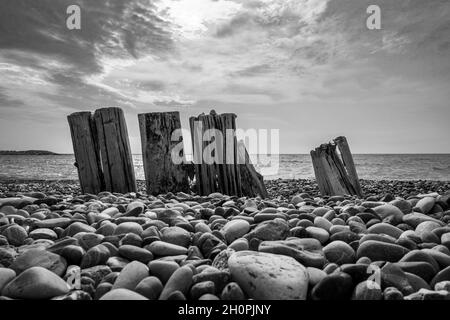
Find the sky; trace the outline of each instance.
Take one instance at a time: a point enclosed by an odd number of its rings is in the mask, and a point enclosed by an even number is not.
[[[279,129],[280,153],[307,153],[319,145],[341,135],[346,135],[353,153],[450,153],[450,0],[138,0],[0,0],[0,149],[7,150],[43,149],[61,153],[73,153],[67,118],[70,113],[110,106],[120,106],[125,113],[133,153],[140,153],[141,149],[137,115],[145,112],[180,111],[183,126],[187,128],[188,118],[213,109],[220,113],[231,112],[237,114],[237,127],[244,129]],[[67,7],[74,4],[81,6],[81,30],[70,30],[66,27]],[[378,5],[381,10],[381,30],[369,30],[366,26],[368,5]]]

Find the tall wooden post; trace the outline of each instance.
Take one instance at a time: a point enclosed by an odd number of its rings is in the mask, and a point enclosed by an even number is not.
[[[236,115],[230,113],[218,115],[213,109],[208,115],[202,114],[197,117],[191,117],[190,122],[192,141],[193,145],[196,176],[198,191],[200,195],[208,195],[214,192],[220,192],[227,195],[245,196],[254,196],[259,193],[262,197],[268,196],[262,180],[262,176],[258,174],[251,163],[241,160],[248,156],[245,149],[238,150],[238,145],[236,135]],[[204,153],[215,160],[211,163],[205,163]],[[216,148],[208,148],[211,144],[215,144]],[[211,155],[208,154],[210,150],[214,150]],[[216,133],[212,133],[211,129],[216,130]],[[239,152],[241,152],[241,158],[239,158]]]
[[[138,115],[142,146],[143,162],[147,189],[147,193],[155,195],[170,192],[189,192],[189,183],[188,174],[185,170],[185,156],[183,152],[183,148],[178,149],[179,144],[184,142],[180,131],[179,141],[172,141],[172,135],[175,130],[181,130],[181,125],[179,112],[165,112],[163,113],[147,113]],[[176,153],[176,157],[184,162],[175,164],[172,158],[172,152]]]
[[[99,146],[103,167],[106,189],[108,191],[120,193],[136,192],[136,185],[134,169],[126,124],[122,109],[118,108],[103,108],[95,111],[94,118],[98,135]]]
[[[362,197],[363,193],[360,184],[358,175],[355,166],[352,154],[351,153],[346,137],[340,136],[334,140],[341,154],[344,165],[347,170],[348,175],[352,185],[354,187],[355,191],[358,196]]]
[[[91,112],[77,112],[68,116],[68,120],[70,128],[74,152],[77,169],[82,192],[85,193],[97,194],[104,190],[105,184],[101,164],[96,129]]]

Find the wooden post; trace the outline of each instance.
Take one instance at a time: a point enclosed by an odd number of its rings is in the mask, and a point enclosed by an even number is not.
[[[113,192],[121,193],[136,192],[136,184],[133,164],[126,123],[122,109],[118,108],[103,108],[95,111],[94,118],[98,135],[99,146],[103,168],[106,190]]]
[[[321,162],[319,158],[318,151],[314,150],[313,149],[310,153],[311,155],[314,171],[317,183],[321,194],[323,195],[327,195],[328,193],[328,188],[327,183],[324,178],[325,176]]]
[[[179,112],[165,112],[163,113],[147,113],[138,115],[142,146],[143,162],[147,189],[147,193],[155,195],[170,192],[189,192],[189,182],[187,170],[185,171],[183,163],[175,164],[172,158],[172,152],[179,143],[183,143],[182,135],[180,141],[172,141],[172,133],[176,130],[181,130],[181,125]],[[178,155],[183,158],[183,162],[185,162],[184,153]]]
[[[334,140],[341,154],[344,165],[347,170],[348,175],[352,185],[354,188],[357,195],[361,197],[363,196],[362,188],[361,188],[358,175],[355,166],[353,159],[346,137],[340,136]]]
[[[99,192],[103,191],[105,186],[98,147],[97,135],[96,130],[91,112],[77,112],[68,116],[68,120],[70,128],[74,152],[77,169],[82,193],[98,194]]]
[[[238,141],[238,161],[240,169],[242,190],[243,194],[252,197],[259,195],[263,199],[268,197],[268,193],[264,184],[262,175],[258,173],[251,162],[250,158],[243,141]]]
[[[331,143],[322,145],[311,152],[312,161],[317,183],[318,183],[319,189],[322,195],[355,195],[362,197],[362,192],[349,148],[345,137],[338,137]],[[340,145],[342,159],[340,158],[335,148]]]
[[[193,146],[197,186],[199,194],[204,195],[208,195],[214,192],[220,192],[227,195],[243,196],[241,195],[252,196],[259,194],[263,197],[268,197],[262,180],[262,176],[257,173],[252,164],[244,161],[239,163],[238,146],[236,136],[236,115],[231,113],[218,115],[213,109],[209,115],[202,114],[197,117],[191,117],[190,122],[192,141]],[[216,142],[216,147],[212,155],[215,161],[209,164],[204,162],[203,153],[206,147],[212,143]],[[213,136],[212,132],[207,131],[211,129],[215,129],[219,132]],[[242,156],[248,155],[243,147]],[[241,174],[241,170],[245,171]]]
[[[224,157],[225,161],[224,170],[225,179],[228,179],[228,194],[240,196],[242,195],[242,190],[240,168],[238,164],[238,150],[236,132],[236,115],[228,113],[221,115],[222,130],[224,137]]]

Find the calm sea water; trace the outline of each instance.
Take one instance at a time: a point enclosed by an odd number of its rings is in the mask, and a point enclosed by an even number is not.
[[[354,160],[360,178],[378,180],[385,179],[412,180],[416,179],[450,181],[450,154],[386,155],[379,154],[375,155],[361,155],[355,154]],[[74,161],[74,155],[40,156],[10,156],[0,155],[0,179],[32,179],[55,180],[73,180],[78,178],[76,169],[73,165]],[[272,158],[272,167],[278,167],[278,172],[265,174],[265,179],[273,179],[282,178],[287,179],[300,178],[307,179],[314,178],[310,155],[280,155],[279,159]],[[141,155],[133,155],[136,175],[137,179],[144,180],[144,173]],[[266,169],[267,165],[257,166],[257,170],[261,172]]]

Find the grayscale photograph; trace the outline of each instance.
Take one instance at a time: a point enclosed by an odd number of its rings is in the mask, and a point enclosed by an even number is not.
[[[297,313],[300,305],[276,304],[290,300],[429,300],[450,300],[450,0],[0,0],[0,305],[6,300],[92,300],[155,300],[146,306],[180,319],[281,319],[282,312]],[[173,300],[161,306],[159,300]]]

